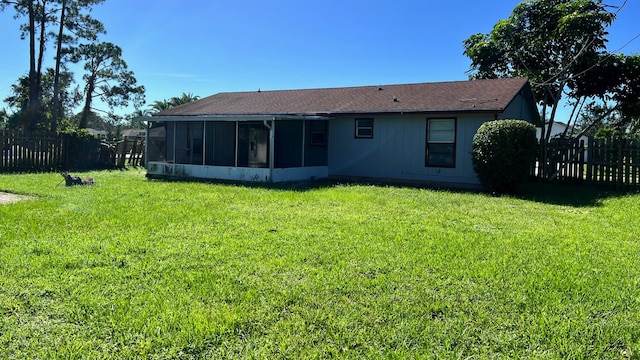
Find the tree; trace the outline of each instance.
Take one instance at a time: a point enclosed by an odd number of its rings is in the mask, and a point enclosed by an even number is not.
[[[60,109],[60,83],[59,79],[64,56],[69,53],[71,49],[64,49],[62,44],[72,45],[77,43],[80,38],[96,42],[98,34],[105,32],[104,25],[87,14],[83,14],[83,10],[91,11],[93,5],[103,2],[105,0],[59,0],[60,4],[58,23],[59,24],[56,40],[55,70],[53,91],[52,106],[54,110],[52,114],[51,127],[52,132],[56,131],[58,119],[61,114],[57,109]]]
[[[173,97],[170,99],[170,103],[171,107],[173,107],[189,103],[197,100],[201,97],[195,96],[191,93],[184,93],[181,96],[177,97]]]
[[[607,29],[617,15],[607,10],[607,6],[602,4],[601,0],[529,0],[517,5],[508,19],[499,21],[489,34],[475,34],[464,41],[464,53],[472,60],[471,71],[471,78],[528,77],[533,85],[536,96],[542,109],[542,116],[549,125],[544,132],[544,142],[548,141],[552,124],[561,100],[571,81],[581,75],[582,66],[589,59],[593,60],[605,49]],[[546,114],[549,107],[550,113]]]
[[[0,110],[0,130],[5,129],[6,129],[8,121],[9,121],[9,115],[4,107],[1,109]]]
[[[32,129],[39,127],[39,123],[43,121],[47,110],[56,110],[61,108],[60,92],[65,91],[61,86],[60,76],[68,70],[63,65],[63,61],[65,50],[61,45],[66,44],[70,45],[76,43],[79,38],[95,41],[98,33],[104,32],[104,28],[100,22],[83,13],[83,10],[90,10],[93,5],[105,0],[0,0],[0,11],[13,6],[16,18],[27,17],[27,23],[20,26],[22,31],[21,35],[22,39],[29,38],[29,51],[28,94],[28,102],[26,106],[21,107],[21,111],[26,113],[28,121],[27,128]],[[48,29],[57,22],[58,27],[53,86],[53,97],[48,100],[54,104],[48,107],[43,100],[44,57],[48,42],[56,33]],[[55,131],[58,117],[62,114],[58,111],[53,111],[51,119],[51,130]],[[65,28],[71,35],[65,34]]]
[[[36,129],[39,115],[41,70],[45,45],[47,40],[46,23],[50,19],[47,8],[48,0],[0,0],[0,10],[4,10],[8,7],[12,5],[16,13],[15,18],[27,16],[27,24],[21,25],[22,34],[21,35],[22,39],[29,37],[29,70],[28,74],[29,86],[28,104],[25,108],[29,120],[28,129]],[[35,35],[39,33],[39,38]],[[37,30],[40,25],[40,31]]]
[[[572,88],[571,97],[576,98],[590,99],[586,106],[586,111],[582,118],[583,133],[593,133],[592,128],[601,127],[610,127],[614,133],[621,134],[638,132],[638,125],[640,118],[640,84],[637,80],[640,76],[640,55],[616,55],[605,53],[592,60],[580,65],[584,68],[582,76],[572,79],[569,86]]]
[[[159,100],[153,101],[155,102],[150,105],[150,111],[153,113],[159,112],[168,109],[172,107],[171,102],[165,99],[163,100]]]
[[[15,110],[15,115],[20,115],[12,117],[11,127],[16,128],[28,129],[30,125],[29,122],[28,112],[30,88],[30,80],[28,75],[19,78],[15,84],[11,85],[11,95],[4,99],[7,104]],[[35,129],[44,130],[50,127],[49,121],[53,112],[52,104],[51,100],[53,95],[54,70],[49,68],[43,74],[41,78],[41,106],[38,125]],[[63,90],[60,94],[59,112],[64,114],[64,109],[70,109],[76,106],[80,99],[78,90],[71,88],[73,80],[73,75],[66,71],[61,73],[60,78],[60,83]]]
[[[86,127],[94,99],[97,98],[108,105],[110,109],[127,106],[131,103],[137,108],[144,103],[144,87],[137,85],[133,72],[128,70],[127,64],[122,58],[122,51],[120,47],[111,43],[100,43],[96,44],[81,44],[71,58],[73,62],[84,62],[85,75],[83,77],[85,84],[84,92],[85,100],[79,124],[80,129]]]
[[[191,94],[193,93],[184,93],[180,96],[172,97],[171,99],[157,100],[150,105],[150,109],[151,113],[155,113],[177,106],[189,103],[197,100],[201,97]]]

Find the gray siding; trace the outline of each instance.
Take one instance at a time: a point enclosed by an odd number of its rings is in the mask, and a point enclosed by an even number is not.
[[[524,120],[535,124],[537,121],[531,113],[531,107],[530,105],[523,96],[519,94],[514,99],[509,105],[502,113],[498,115],[498,119],[509,119]]]
[[[472,139],[482,122],[493,120],[493,115],[454,115],[449,114],[437,117],[457,117],[456,148],[456,168],[438,168],[425,166],[426,137],[427,118],[435,116],[419,115],[396,115],[374,116],[374,135],[372,139],[359,139],[354,137],[354,122],[356,117],[341,117],[331,121],[329,136],[329,175],[334,176],[359,177],[416,181],[470,184],[478,184],[477,178],[471,164],[471,151]]]

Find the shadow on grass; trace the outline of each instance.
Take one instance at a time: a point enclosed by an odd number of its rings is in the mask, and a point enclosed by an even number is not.
[[[214,184],[247,188],[265,189],[279,191],[297,191],[301,192],[308,191],[345,186],[363,186],[386,187],[401,188],[426,189],[455,193],[478,194],[482,192],[476,187],[469,188],[452,186],[451,184],[439,183],[410,182],[400,180],[392,181],[362,179],[320,179],[304,181],[285,182],[275,183],[212,179],[187,178],[183,177],[147,177],[149,181],[168,182],[202,183],[207,184]]]
[[[519,192],[514,197],[524,200],[550,204],[577,207],[596,207],[602,205],[602,200],[613,198],[617,198],[632,194],[638,194],[637,190],[633,191],[629,190],[616,190],[610,187],[581,185],[538,183],[527,183],[522,185]]]
[[[528,182],[522,185],[517,193],[509,196],[518,199],[555,205],[578,207],[593,207],[602,205],[602,200],[640,193],[638,190],[632,191],[616,190],[610,187],[566,184],[557,184]],[[175,182],[193,182],[252,188],[266,189],[280,191],[311,191],[326,188],[349,185],[379,186],[383,187],[414,188],[430,189],[436,191],[444,191],[465,194],[489,194],[477,189],[468,189],[447,186],[443,184],[421,184],[397,182],[369,181],[342,181],[325,179],[310,181],[275,183],[263,183],[205,179],[181,178],[163,178],[161,179],[148,179],[152,181]]]

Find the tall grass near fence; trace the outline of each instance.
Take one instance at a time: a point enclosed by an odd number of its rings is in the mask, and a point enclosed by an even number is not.
[[[407,188],[327,183],[318,186],[252,187],[217,184],[147,181],[138,170],[79,174],[96,178],[95,187],[60,187],[58,174],[0,175],[0,189],[33,196],[37,199],[0,207],[0,358],[206,359],[213,358],[467,358],[622,359],[640,356],[640,221],[640,197],[585,188],[532,185],[519,198]]]

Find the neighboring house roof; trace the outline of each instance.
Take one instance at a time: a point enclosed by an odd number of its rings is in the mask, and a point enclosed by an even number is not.
[[[102,137],[107,137],[105,136],[109,133],[106,131],[102,130],[98,130],[91,128],[86,128],[86,129],[89,134],[96,135]]]
[[[128,130],[123,130],[121,131],[121,135],[124,137],[140,137],[145,135],[146,134],[146,130],[144,129],[126,129]]]
[[[529,84],[526,78],[500,79],[408,84],[316,89],[265,91],[221,93],[157,113],[153,117],[188,116],[255,115],[271,114],[276,115],[328,115],[337,114],[419,112],[458,112],[462,111],[473,112],[502,112],[523,89],[530,92]]]
[[[574,130],[575,130],[574,126],[572,126],[567,130],[569,126],[565,123],[560,122],[558,121],[554,121],[552,125],[551,134],[550,134],[552,138],[557,136],[561,136],[565,131],[566,129],[568,137],[572,137],[574,134]],[[537,129],[537,137],[540,138],[541,136],[541,129],[539,126]],[[579,138],[586,141],[588,137],[583,135]],[[580,131],[575,131],[578,132]]]

